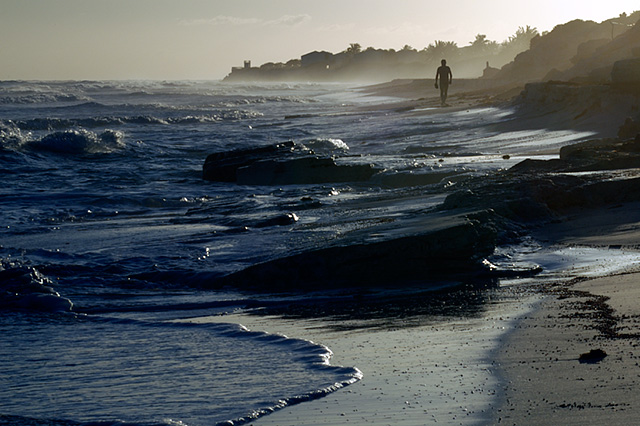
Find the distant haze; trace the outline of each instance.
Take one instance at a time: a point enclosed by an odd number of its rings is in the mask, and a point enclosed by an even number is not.
[[[582,0],[558,1],[466,0],[209,0],[0,0],[0,79],[169,79],[222,79],[233,66],[241,66],[245,59],[257,66],[267,62],[285,62],[315,50],[324,50],[336,53],[344,50],[353,42],[365,47],[401,49],[406,44],[420,50],[436,40],[453,41],[461,47],[470,44],[477,34],[485,34],[489,40],[503,42],[519,28],[528,25],[542,32],[574,19],[601,21],[640,9],[638,0],[586,2]],[[432,70],[425,70],[425,75],[431,76]]]

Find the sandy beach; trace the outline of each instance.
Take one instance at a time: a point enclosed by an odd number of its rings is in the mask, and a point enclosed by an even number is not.
[[[639,311],[637,301],[640,294],[640,273],[631,273],[583,281],[575,284],[555,286],[548,289],[550,294],[533,313],[525,316],[508,336],[498,355],[498,362],[506,378],[505,403],[495,411],[494,424],[523,425],[540,425],[557,424],[570,425],[601,424],[636,425],[640,412],[637,390],[640,380],[639,353]],[[581,361],[580,356],[595,350],[605,351],[605,358],[596,357],[592,362]]]
[[[546,296],[536,310],[522,318],[507,336],[498,354],[497,361],[506,379],[504,404],[496,410],[493,424],[530,425],[559,424],[568,425],[601,424],[634,425],[640,415],[640,401],[636,390],[640,382],[639,352],[640,338],[640,265],[634,264],[621,274],[542,285],[539,291]],[[600,210],[588,212],[569,221],[552,225],[545,229],[544,237],[565,246],[607,247],[612,251],[626,248],[637,251],[640,234],[637,229],[640,223],[636,204],[628,204],[612,211]],[[601,349],[607,355],[584,359],[585,355]],[[541,230],[536,236],[543,237]]]

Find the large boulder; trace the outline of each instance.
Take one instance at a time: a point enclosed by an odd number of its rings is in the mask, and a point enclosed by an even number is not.
[[[533,174],[546,173],[615,170],[633,168],[640,168],[640,134],[634,139],[624,139],[614,138],[594,139],[562,147],[559,153],[559,159],[545,160],[535,160],[527,159],[515,165],[508,170],[510,174]]]
[[[262,160],[237,169],[237,183],[247,185],[273,185],[330,183],[345,182],[356,182],[369,180],[377,170],[369,164],[338,165],[333,158],[320,158],[312,156],[290,159],[276,159]]]
[[[286,142],[278,144],[255,148],[214,153],[208,156],[203,167],[203,179],[220,182],[234,182],[246,185],[265,185],[310,184],[367,181],[379,170],[368,164],[337,164],[333,157],[318,157],[312,150],[292,142]]]
[[[493,253],[496,243],[496,230],[491,226],[476,220],[453,216],[443,220],[444,226],[429,224],[432,228],[421,233],[380,240],[369,238],[362,241],[344,241],[339,245],[309,251],[255,265],[207,284],[212,287],[223,287],[228,286],[259,291],[315,291],[320,288],[397,287],[408,284],[430,286],[437,285],[439,279],[453,280],[458,279],[463,281],[486,273],[485,257]]]
[[[289,141],[282,143],[254,148],[225,151],[210,154],[206,159],[203,168],[203,179],[211,181],[224,182],[237,182],[237,172],[239,168],[248,166],[258,161],[262,160],[282,158],[288,155],[297,154],[301,149],[294,144],[294,142]]]

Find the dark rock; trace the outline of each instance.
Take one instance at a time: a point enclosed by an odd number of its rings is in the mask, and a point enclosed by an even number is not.
[[[580,354],[579,361],[581,363],[597,363],[603,360],[607,356],[606,352],[601,349],[593,349],[587,353]]]
[[[276,185],[299,184],[310,184],[367,181],[378,171],[370,165],[337,165],[332,158],[321,158],[308,156],[293,159],[275,159],[256,161],[249,165],[241,167],[237,170],[237,183],[247,185]]]
[[[556,212],[585,204],[584,195],[581,191],[573,192],[575,188],[579,188],[586,183],[582,178],[570,175],[525,173],[520,174],[512,173],[502,173],[491,177],[487,176],[469,183],[469,187],[448,195],[440,208],[444,210],[460,209],[491,210],[501,217],[522,222],[527,222],[545,220],[553,218]]]
[[[203,179],[212,181],[225,182],[237,182],[237,170],[241,167],[247,166],[257,161],[273,158],[279,158],[285,155],[302,150],[302,149],[294,144],[294,142],[289,141],[278,144],[255,148],[212,153],[206,159],[203,168]]]
[[[338,165],[332,157],[321,158],[314,155],[313,151],[289,141],[279,144],[256,148],[230,151],[210,154],[206,159],[203,168],[203,179],[220,182],[235,182],[248,185],[273,185],[329,183],[366,181],[379,170],[368,164],[350,164]]]
[[[475,221],[467,222],[426,233],[367,243],[348,244],[318,249],[255,265],[208,284],[213,287],[229,286],[260,291],[312,291],[322,288],[347,288],[373,286],[395,287],[408,283],[434,283],[439,275],[450,280],[457,276],[475,276],[485,269],[481,260],[493,253],[496,242],[495,229]]]
[[[640,141],[632,140],[624,140],[612,138],[591,140],[572,145],[561,147],[559,159],[545,160],[537,160],[527,159],[515,165],[507,171],[510,173],[525,174],[561,172],[570,172],[612,170],[640,167]]]
[[[560,159],[569,164],[565,171],[587,171],[610,170],[633,168],[640,167],[640,151],[637,150],[633,142],[628,142],[617,139],[597,139],[561,148],[560,153]]]
[[[640,134],[640,121],[634,120],[630,117],[626,117],[625,121],[618,131],[618,137],[622,140],[630,139],[634,138]]]
[[[632,179],[614,180],[607,180],[588,184],[583,186],[579,190],[584,193],[585,202],[585,206],[590,207],[598,207],[608,204],[640,201],[640,178],[630,178]]]
[[[595,139],[582,142],[575,144],[562,147],[559,153],[561,159],[568,162],[573,162],[588,159],[586,160],[591,160],[600,158],[604,155],[611,155],[617,145],[621,141],[611,138],[607,138],[603,139]]]
[[[557,159],[545,160],[526,159],[511,167],[507,172],[514,173],[534,173],[555,172],[565,170],[568,164],[565,161]]]

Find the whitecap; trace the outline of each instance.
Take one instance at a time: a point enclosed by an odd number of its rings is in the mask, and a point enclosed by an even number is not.
[[[322,154],[330,154],[336,151],[348,151],[349,147],[343,140],[334,138],[316,138],[318,139],[313,139],[303,142],[303,145],[317,153]]]
[[[68,130],[49,134],[39,140],[30,142],[29,147],[33,149],[63,154],[84,154],[109,153],[124,147],[124,133],[120,131],[106,130],[99,134],[83,129],[78,130]]]
[[[0,122],[0,149],[16,150],[25,142],[26,138],[21,132],[19,128],[13,122],[9,121],[4,123]]]

